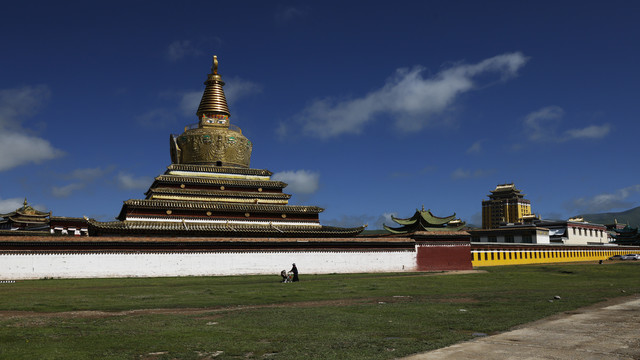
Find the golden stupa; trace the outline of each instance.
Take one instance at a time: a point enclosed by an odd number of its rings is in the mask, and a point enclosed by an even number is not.
[[[206,87],[196,114],[199,120],[197,126],[185,127],[184,133],[180,135],[170,135],[171,161],[175,164],[203,164],[219,166],[225,166],[248,168],[249,166],[252,148],[252,143],[243,135],[240,128],[229,123],[230,114],[226,99],[222,88],[225,84],[218,72],[218,63],[217,56],[213,56],[213,62],[212,71],[205,82]]]

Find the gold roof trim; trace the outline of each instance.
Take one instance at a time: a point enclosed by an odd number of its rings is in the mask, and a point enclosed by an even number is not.
[[[165,195],[162,194],[158,195],[152,195],[151,200],[168,200],[189,201],[218,202],[256,204],[273,204],[284,205],[288,204],[288,200],[284,199],[269,199],[247,198],[234,198],[212,197],[185,196],[175,195]]]
[[[161,208],[184,209],[209,210],[230,211],[242,211],[265,212],[292,213],[299,213],[316,214],[325,210],[316,206],[286,205],[247,204],[231,204],[203,202],[190,202],[171,200],[149,200],[131,199],[124,202],[125,205],[130,206],[146,208]]]
[[[210,165],[186,164],[172,164],[166,168],[169,171],[173,170],[182,171],[203,172],[222,173],[237,174],[246,175],[269,176],[274,175],[271,171],[264,169],[241,168],[235,167],[230,167]]]
[[[268,181],[262,180],[248,180],[226,179],[220,179],[196,177],[192,177],[173,175],[160,175],[154,179],[159,182],[172,183],[199,184],[222,185],[254,187],[271,188],[276,188],[281,189],[287,186],[285,182],[269,180]]]
[[[167,188],[157,187],[149,190],[146,194],[170,194],[193,195],[204,195],[217,196],[245,198],[274,199],[288,199],[292,196],[290,194],[280,193],[258,192],[253,191],[251,192],[231,191],[225,190],[213,190],[191,189],[185,189]]]

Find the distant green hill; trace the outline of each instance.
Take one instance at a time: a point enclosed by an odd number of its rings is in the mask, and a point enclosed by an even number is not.
[[[628,224],[633,227],[637,227],[640,222],[640,207],[636,207],[629,210],[624,211],[620,212],[604,213],[596,214],[589,214],[579,215],[579,217],[583,217],[586,221],[594,223],[605,224],[612,224],[615,218],[618,223],[624,224]]]

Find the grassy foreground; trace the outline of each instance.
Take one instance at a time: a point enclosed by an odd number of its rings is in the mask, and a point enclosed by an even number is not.
[[[98,279],[82,280],[39,280],[0,284],[0,359],[378,359],[390,359],[441,347],[472,338],[474,333],[496,333],[517,325],[612,298],[640,293],[640,262],[602,264],[582,264],[492,267],[481,273],[436,276],[426,273],[328,275],[301,275],[301,283],[281,284],[278,276]],[[550,301],[556,295],[562,299]]]

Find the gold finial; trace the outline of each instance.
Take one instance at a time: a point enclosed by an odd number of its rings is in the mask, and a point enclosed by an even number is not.
[[[215,75],[217,75],[218,65],[217,55],[214,55],[213,58],[212,73]]]

